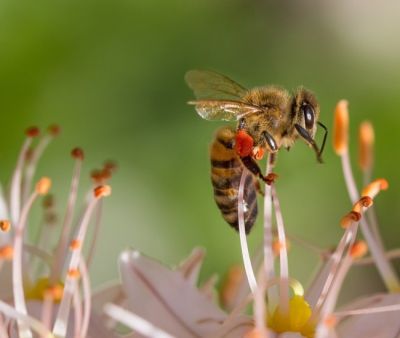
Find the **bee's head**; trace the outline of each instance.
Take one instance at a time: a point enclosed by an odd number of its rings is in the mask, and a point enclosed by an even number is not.
[[[327,135],[327,129],[323,124],[319,122],[320,108],[317,99],[313,93],[302,87],[299,87],[293,96],[291,106],[291,114],[294,126],[299,136],[303,138],[315,151],[319,162],[323,162],[321,156],[325,143]],[[317,124],[324,128],[325,132],[324,138],[320,150],[314,140],[317,128]]]
[[[292,100],[291,111],[293,121],[305,129],[312,138],[314,139],[317,127],[317,123],[319,118],[320,112],[320,108],[316,98],[314,94],[306,89],[301,87],[295,93]]]

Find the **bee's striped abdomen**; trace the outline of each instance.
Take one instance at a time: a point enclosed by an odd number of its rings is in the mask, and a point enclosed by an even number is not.
[[[244,216],[246,233],[249,233],[257,217],[257,199],[255,185],[255,177],[248,171],[244,167],[234,148],[235,131],[227,127],[218,130],[215,138],[211,146],[210,154],[211,162],[211,178],[214,189],[214,198],[225,220],[238,231],[238,192],[241,176],[245,169],[245,173],[244,199],[245,211]]]

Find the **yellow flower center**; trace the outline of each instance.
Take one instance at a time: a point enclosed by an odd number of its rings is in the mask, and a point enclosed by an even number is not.
[[[51,285],[48,277],[44,277],[37,280],[35,284],[31,287],[27,288],[25,292],[26,299],[31,300],[42,300],[50,298],[55,302],[60,302],[63,295],[63,284],[59,282]]]
[[[311,309],[309,305],[305,300],[303,296],[296,295],[291,298],[289,305],[289,310],[286,314],[282,312],[279,305],[275,310],[268,318],[268,326],[273,330],[278,333],[291,332],[295,332],[300,334],[305,337],[309,338],[313,338],[315,334],[315,323],[308,322],[312,313]]]

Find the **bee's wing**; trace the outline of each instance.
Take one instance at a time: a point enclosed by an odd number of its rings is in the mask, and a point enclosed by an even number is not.
[[[224,75],[212,71],[202,70],[190,70],[185,75],[185,80],[190,88],[193,90],[197,99],[235,99],[242,98],[248,90]]]
[[[190,104],[195,105],[195,109],[202,118],[209,120],[221,120],[230,121],[237,120],[242,117],[248,114],[258,112],[261,110],[259,107],[247,104],[239,101],[229,100],[198,100],[187,102]]]

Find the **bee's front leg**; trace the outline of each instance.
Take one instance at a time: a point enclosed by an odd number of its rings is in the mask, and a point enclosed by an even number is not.
[[[273,183],[278,176],[276,175],[277,174],[271,173],[266,176],[264,176],[260,168],[255,160],[250,156],[246,156],[244,157],[240,157],[241,160],[244,166],[257,177],[267,184],[270,185]]]

